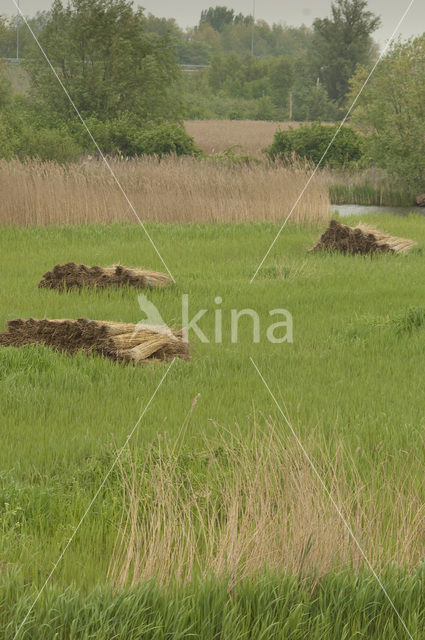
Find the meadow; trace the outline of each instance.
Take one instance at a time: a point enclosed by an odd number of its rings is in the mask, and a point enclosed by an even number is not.
[[[392,234],[413,238],[419,245],[407,256],[382,255],[370,257],[307,253],[326,224],[325,218],[287,226],[252,285],[248,283],[279,227],[274,221],[167,223],[150,222],[147,227],[177,282],[170,290],[152,290],[147,294],[170,326],[181,324],[181,296],[188,293],[190,315],[207,308],[199,324],[210,342],[204,344],[191,332],[191,361],[176,361],[20,633],[25,638],[267,638],[420,638],[423,627],[424,488],[423,484],[425,407],[422,398],[423,355],[425,347],[424,262],[425,225],[422,217],[368,217],[371,223]],[[40,346],[0,349],[0,440],[0,518],[1,534],[0,638],[12,638],[115,458],[165,372],[166,364],[143,367],[124,366],[93,356],[57,354]],[[133,322],[143,319],[134,290],[62,292],[36,289],[42,274],[58,262],[72,261],[105,265],[117,262],[161,270],[161,263],[139,226],[128,222],[92,223],[88,216],[78,224],[34,226],[20,216],[18,227],[7,216],[0,230],[0,328],[13,317],[76,317]],[[403,626],[349,535],[249,358],[253,357],[386,588],[409,631]],[[290,310],[294,324],[294,343],[271,344],[266,338],[270,309]],[[240,320],[238,342],[230,342],[230,310],[256,309],[261,321],[260,343],[253,343],[252,320],[247,317]],[[223,327],[222,343],[214,342],[216,309],[222,309]]]

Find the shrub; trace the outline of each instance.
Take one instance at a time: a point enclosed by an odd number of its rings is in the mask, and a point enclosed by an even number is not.
[[[290,159],[294,154],[300,157],[305,158],[317,164],[320,160],[331,142],[333,137],[337,131],[339,125],[324,125],[315,123],[311,125],[303,125],[298,129],[291,128],[285,131],[281,130],[276,131],[272,145],[265,150],[271,159]],[[335,167],[340,167],[352,162],[360,160],[363,154],[362,149],[363,145],[362,136],[348,126],[343,126],[336,137],[324,160],[325,164]]]
[[[8,159],[16,157],[22,160],[36,157],[42,160],[54,160],[64,162],[75,160],[84,153],[96,153],[96,148],[83,125],[77,120],[72,121],[67,125],[38,116],[28,105],[21,106],[16,100],[12,108],[5,109],[0,115],[0,157]],[[178,155],[199,155],[202,151],[197,148],[192,137],[179,125],[174,123],[152,124],[139,124],[127,113],[119,118],[105,122],[92,117],[86,120],[87,125],[102,152],[121,156],[162,155],[172,153]]]
[[[86,121],[89,128],[102,151],[106,153],[127,156],[155,155],[160,156],[171,153],[178,155],[196,155],[202,152],[196,146],[192,137],[187,133],[183,127],[175,123],[165,123],[159,124],[147,123],[141,124],[135,121],[130,114],[126,114],[121,117],[113,120],[102,122],[95,118],[91,118]],[[78,123],[73,125],[74,134],[86,151],[95,152],[94,146],[83,126]]]
[[[41,127],[6,112],[0,115],[0,157],[8,160],[14,157],[24,160],[26,158],[38,158],[42,160],[55,160],[59,162],[64,162],[77,159],[83,150],[73,138],[67,130],[59,128],[51,128]]]
[[[177,155],[198,155],[202,152],[195,144],[193,138],[187,133],[183,127],[172,123],[166,123],[159,125],[145,126],[140,132],[137,141],[138,155],[156,155],[160,156],[166,154],[173,153]]]

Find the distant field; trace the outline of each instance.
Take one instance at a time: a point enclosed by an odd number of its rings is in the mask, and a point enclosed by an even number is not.
[[[262,155],[262,150],[272,142],[275,131],[279,128],[286,129],[292,126],[299,127],[299,123],[289,122],[256,121],[244,120],[198,120],[198,121],[185,121],[185,127],[189,134],[193,136],[196,142],[205,152],[210,154],[219,153],[230,147],[235,147],[235,152],[243,152],[258,156]]]
[[[196,142],[205,152],[210,154],[219,153],[230,147],[235,147],[235,152],[247,153],[258,157],[262,155],[262,150],[271,144],[275,132],[278,128],[286,130],[290,127],[299,128],[300,122],[284,122],[237,120],[198,120],[185,122],[185,127],[189,134],[193,136]]]

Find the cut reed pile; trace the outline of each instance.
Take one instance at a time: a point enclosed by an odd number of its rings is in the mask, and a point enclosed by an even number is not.
[[[115,586],[129,586],[154,578],[164,585],[189,582],[203,576],[215,576],[236,581],[261,575],[263,571],[317,577],[348,567],[360,572],[365,566],[364,557],[349,535],[344,523],[296,442],[288,435],[281,435],[271,422],[264,428],[256,427],[249,437],[226,431],[214,446],[207,442],[204,454],[180,454],[181,444],[162,438],[147,451],[136,449],[120,462],[123,491],[122,519],[109,569],[109,578]],[[339,446],[332,455],[323,441],[316,434],[304,443],[340,511],[349,523],[372,565],[381,570],[388,566],[414,569],[423,562],[425,543],[423,532],[423,497],[413,490],[409,470],[394,483],[390,455],[368,482],[361,477],[348,451]]]
[[[329,226],[321,236],[316,244],[310,251],[325,250],[332,250],[350,254],[391,253],[406,253],[417,244],[414,240],[392,236],[371,226],[360,223],[355,227],[351,227],[343,224],[335,220],[331,220]]]
[[[169,360],[177,357],[187,359],[189,356],[188,345],[183,339],[181,332],[173,332],[167,327],[105,321],[95,321],[83,318],[75,320],[71,319],[45,319],[39,320],[31,318],[27,320],[21,319],[15,319],[8,322],[8,330],[0,334],[0,346],[10,346],[19,347],[33,343],[43,344],[49,347],[71,354],[81,350],[89,354],[95,353],[115,360],[138,363],[154,360]]]
[[[96,286],[98,288],[128,286],[139,288],[161,288],[171,284],[172,280],[169,275],[158,272],[126,267],[119,265],[104,268],[99,266],[89,266],[72,262],[61,264],[57,264],[51,271],[47,271],[37,286],[41,288],[59,289],[60,290],[85,287],[92,288]]]
[[[228,167],[215,162],[190,158],[167,157],[162,159],[146,158],[127,160],[111,160],[112,167],[142,221],[162,222],[230,222],[265,221],[278,222],[285,218],[308,180],[309,170],[303,166],[292,169],[270,164]],[[33,225],[137,222],[134,215],[105,165],[100,161],[92,159],[80,164],[63,166],[53,162],[27,161],[0,161],[0,225]],[[320,179],[311,184],[291,218],[295,222],[324,222],[330,218],[330,203],[327,189]]]

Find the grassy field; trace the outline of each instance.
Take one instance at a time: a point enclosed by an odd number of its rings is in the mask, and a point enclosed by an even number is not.
[[[203,344],[192,333],[192,361],[176,361],[142,421],[128,451],[112,473],[27,622],[22,637],[31,638],[293,638],[409,638],[309,468],[249,359],[254,359],[322,473],[328,487],[384,582],[414,638],[423,630],[424,487],[423,482],[425,409],[422,378],[425,343],[424,266],[425,224],[422,218],[381,216],[367,220],[391,234],[413,238],[420,244],[407,256],[350,257],[306,253],[324,226],[288,225],[253,284],[248,283],[278,228],[272,221],[243,224],[148,224],[149,228],[177,282],[173,289],[148,293],[168,324],[181,323],[181,295],[189,294],[191,318],[200,308],[209,310],[198,324],[211,341]],[[135,368],[81,355],[72,358],[32,345],[20,350],[0,349],[0,405],[2,409],[0,461],[0,512],[1,540],[0,637],[10,639],[83,514],[105,474],[164,373],[164,366]],[[76,317],[135,322],[143,319],[134,290],[65,293],[36,289],[42,274],[56,263],[69,260],[104,265],[116,262],[161,270],[162,266],[139,227],[125,223],[0,229],[0,327],[13,317]],[[288,308],[294,320],[294,344],[270,344],[265,337],[270,309]],[[251,319],[241,319],[238,343],[230,342],[230,311],[256,309],[261,319],[261,343],[253,344]],[[213,342],[215,310],[223,309],[223,343]]]

